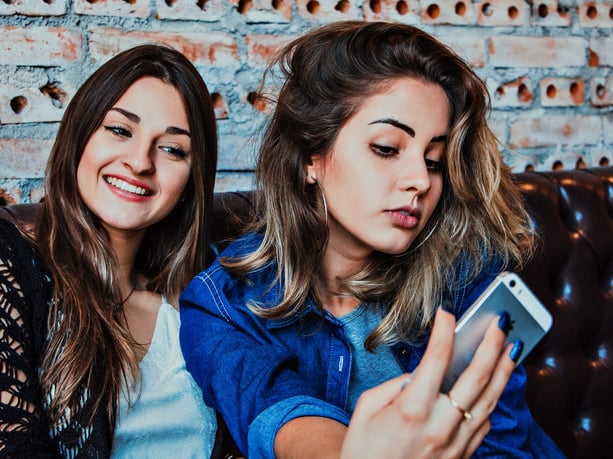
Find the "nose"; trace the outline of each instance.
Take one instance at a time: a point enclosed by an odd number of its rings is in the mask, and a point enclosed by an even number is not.
[[[155,170],[155,165],[153,159],[152,144],[147,142],[142,142],[137,145],[133,143],[130,147],[130,150],[125,152],[122,157],[122,163],[132,171],[136,175],[151,175]]]
[[[399,184],[400,189],[404,191],[414,191],[419,195],[424,194],[431,188],[431,177],[423,154],[418,155],[411,155],[412,157],[408,158],[402,168],[399,168],[400,173]]]

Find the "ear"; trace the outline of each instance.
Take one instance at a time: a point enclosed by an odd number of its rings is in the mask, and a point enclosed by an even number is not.
[[[317,183],[318,179],[320,179],[322,174],[321,173],[323,169],[323,160],[322,155],[318,154],[313,154],[309,159],[305,167],[306,171],[306,183],[313,185]]]

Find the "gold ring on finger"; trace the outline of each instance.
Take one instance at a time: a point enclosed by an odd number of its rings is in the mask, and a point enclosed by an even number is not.
[[[471,412],[462,408],[455,400],[452,396],[450,392],[446,394],[449,401],[453,407],[457,409],[461,413],[464,418],[465,421],[470,422],[473,418],[473,416]]]

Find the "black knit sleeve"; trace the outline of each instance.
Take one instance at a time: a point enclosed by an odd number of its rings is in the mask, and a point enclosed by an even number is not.
[[[46,310],[47,305],[40,301],[41,296],[30,292],[39,292],[42,287],[40,280],[42,276],[39,265],[35,262],[36,254],[34,250],[12,224],[0,219],[0,457],[23,458],[53,457],[44,414],[41,406],[40,391],[37,375],[38,359],[35,332],[41,328],[33,323],[35,317],[45,317],[33,309]]]

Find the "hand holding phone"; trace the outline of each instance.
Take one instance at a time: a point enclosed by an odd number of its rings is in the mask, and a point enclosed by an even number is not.
[[[462,316],[458,321],[455,329],[454,348],[453,354],[441,387],[441,392],[448,392],[458,378],[470,363],[485,334],[486,329],[494,318],[506,311],[510,315],[511,325],[507,335],[506,343],[510,343],[520,339],[524,344],[523,351],[517,362],[518,365],[549,330],[552,324],[552,318],[549,312],[516,273],[504,272],[499,274]]]

